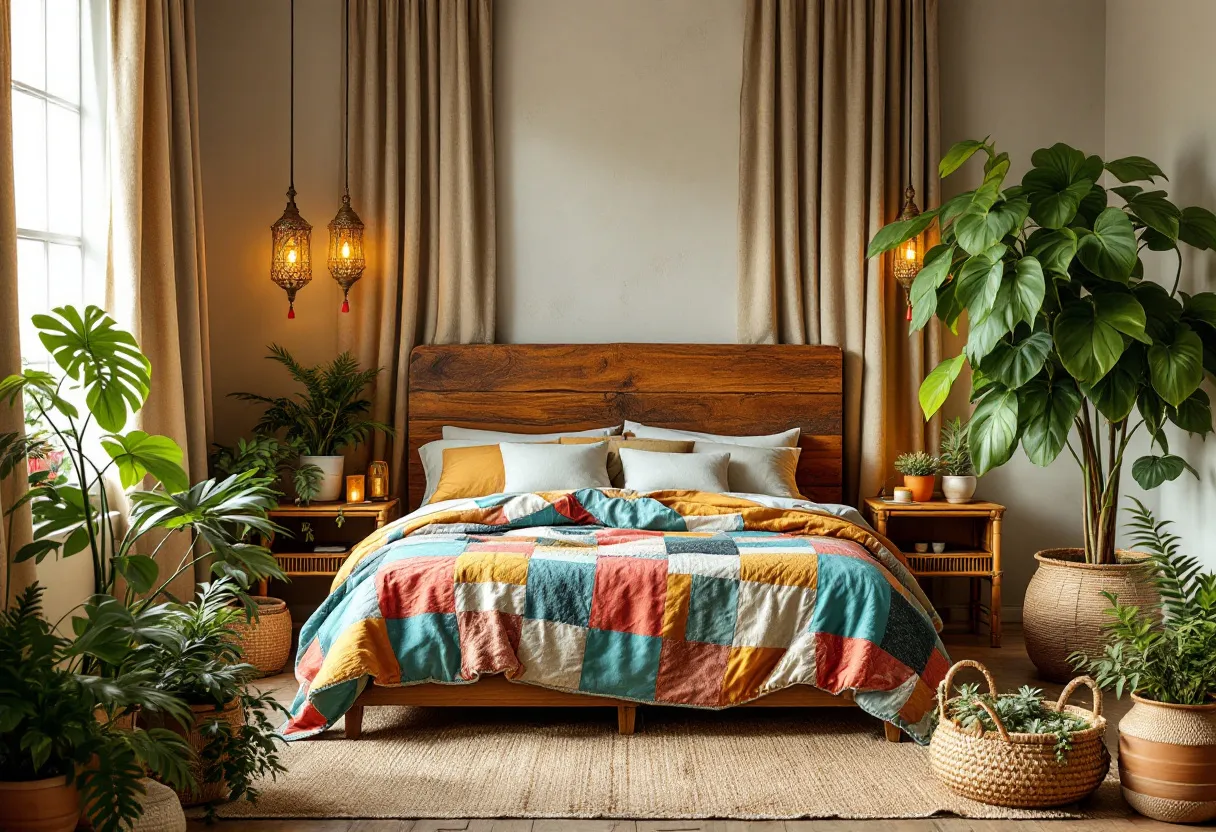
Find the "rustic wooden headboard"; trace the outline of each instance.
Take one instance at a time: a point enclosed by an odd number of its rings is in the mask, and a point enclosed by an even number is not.
[[[442,425],[531,433],[587,429],[632,420],[661,427],[725,434],[766,434],[800,426],[802,452],[796,477],[802,493],[815,501],[839,503],[842,498],[842,354],[835,346],[625,344],[567,345],[436,345],[416,347],[411,354],[408,405],[409,456],[406,500],[411,511],[419,506],[426,483],[417,448],[440,437]]]

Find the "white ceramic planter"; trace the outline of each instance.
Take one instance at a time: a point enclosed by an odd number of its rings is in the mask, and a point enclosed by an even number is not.
[[[315,499],[323,502],[340,500],[342,494],[344,467],[344,457],[340,455],[332,456],[302,456],[300,458],[300,465],[316,465],[323,473],[323,477],[318,495]]]
[[[977,477],[973,475],[967,476],[958,476],[942,475],[942,491],[948,503],[957,504],[970,502],[977,487]]]

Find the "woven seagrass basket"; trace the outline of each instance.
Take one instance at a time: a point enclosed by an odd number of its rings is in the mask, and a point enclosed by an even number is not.
[[[1103,741],[1107,721],[1102,716],[1102,694],[1090,677],[1077,677],[1067,684],[1056,704],[1044,703],[1048,709],[1070,713],[1087,721],[1091,727],[1071,734],[1072,748],[1066,753],[1064,762],[1057,761],[1055,749],[1056,737],[1051,734],[1009,733],[993,709],[981,702],[997,729],[996,733],[986,732],[977,724],[975,732],[966,731],[947,717],[948,696],[956,673],[967,666],[982,672],[993,698],[997,696],[995,683],[987,668],[975,661],[966,660],[955,663],[938,689],[939,721],[930,744],[931,768],[942,783],[954,791],[973,800],[994,805],[1023,808],[1046,808],[1075,802],[1091,794],[1104,780],[1110,765],[1110,756]],[[1065,703],[1080,685],[1089,686],[1095,702],[1091,712]]]
[[[292,622],[290,612],[285,602],[275,598],[260,596],[251,596],[258,607],[257,618],[251,622],[241,621],[231,627],[243,652],[243,660],[257,668],[260,676],[272,675],[281,671],[289,659],[292,639]]]

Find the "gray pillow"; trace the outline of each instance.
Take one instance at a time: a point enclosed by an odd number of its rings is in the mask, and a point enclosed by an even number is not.
[[[693,490],[718,493],[728,491],[728,471],[730,453],[699,453],[688,454],[653,452],[622,448],[619,452],[624,470],[625,488],[641,492],[667,490]]]

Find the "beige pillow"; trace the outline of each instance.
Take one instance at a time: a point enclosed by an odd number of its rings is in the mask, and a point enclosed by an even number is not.
[[[671,453],[693,453],[695,443],[691,441],[636,439],[623,437],[608,437],[608,452],[607,469],[612,485],[618,488],[624,488],[625,476],[619,452],[621,448],[643,451]],[[564,437],[560,439],[560,444],[588,444],[605,440],[582,437]]]
[[[655,427],[627,420],[624,424],[624,433],[642,439],[686,440],[758,447],[795,447],[799,445],[800,428],[793,428],[779,433],[766,435],[721,435],[699,432]]]
[[[728,469],[729,491],[801,499],[796,480],[796,472],[801,449],[781,447],[759,447],[697,441],[694,447],[694,453],[728,453],[730,457]]]

